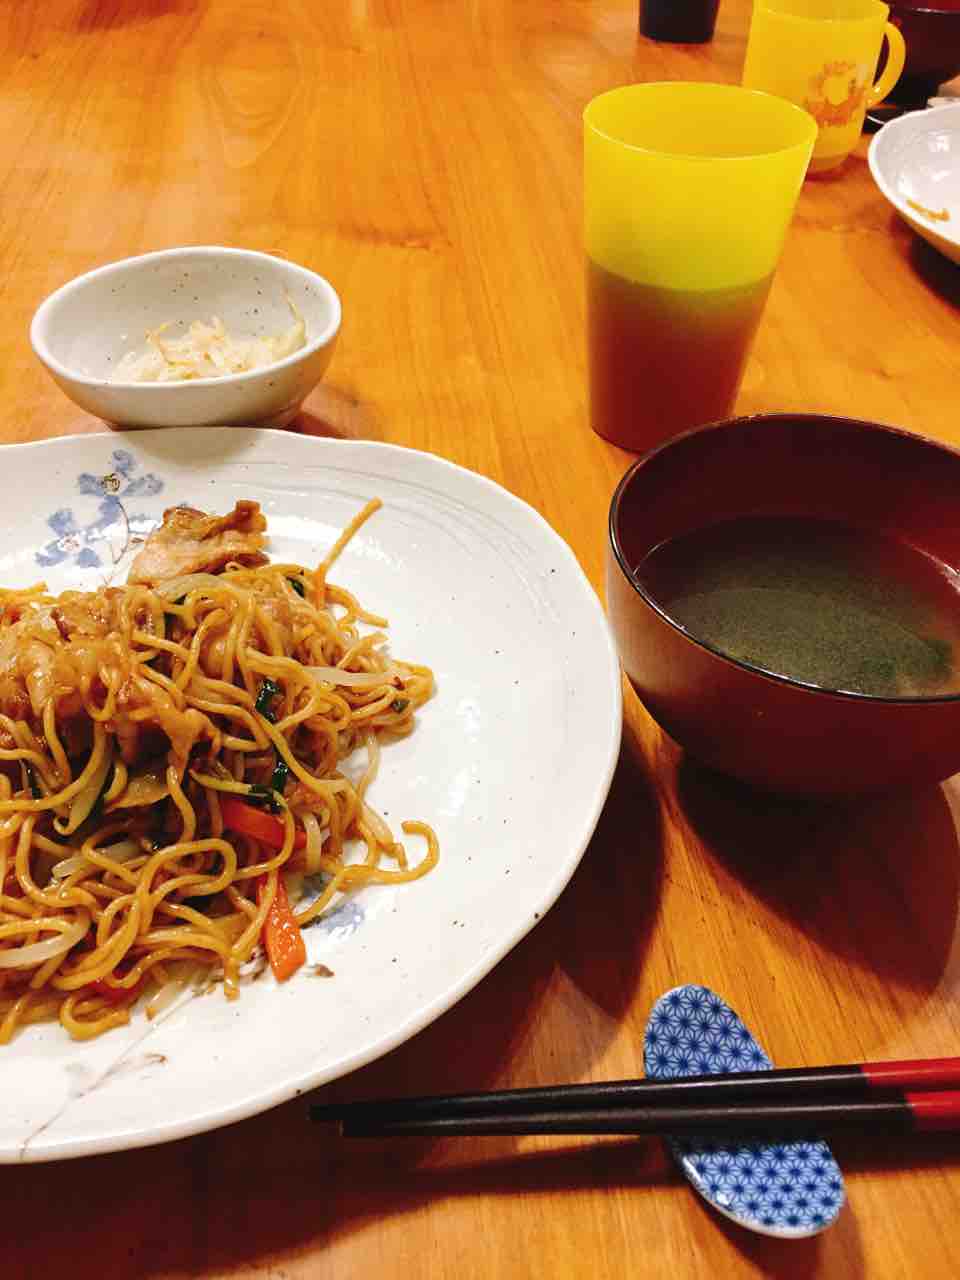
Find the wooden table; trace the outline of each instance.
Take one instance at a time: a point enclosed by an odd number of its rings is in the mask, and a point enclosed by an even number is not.
[[[1,440],[18,441],[98,428],[61,396],[31,355],[26,326],[40,298],[78,272],[130,253],[191,242],[237,244],[282,253],[328,274],[346,302],[342,338],[326,387],[312,398],[301,431],[388,440],[439,453],[494,478],[538,508],[571,545],[600,591],[608,496],[630,458],[592,435],[586,421],[580,218],[581,108],[598,91],[640,78],[738,79],[747,22],[746,0],[724,0],[713,44],[683,49],[638,39],[635,0],[51,0],[0,6]],[[638,1075],[645,1016],[658,993],[682,980],[701,980],[725,994],[784,1065],[956,1052],[959,1012],[957,785],[880,797],[865,807],[762,800],[696,771],[628,695],[623,754],[608,804],[579,872],[551,915],[467,998],[411,1043],[325,1092],[331,1098]],[[528,1139],[351,1145],[308,1126],[299,1101],[232,1128],[168,1146],[67,1164],[0,1169],[4,1276],[484,1277],[787,1276],[945,1277],[960,1274],[960,1184],[955,1141],[845,1137],[834,1144],[848,1178],[849,1206],[824,1238],[783,1245],[729,1227],[697,1203],[656,1142]],[[804,187],[739,406],[742,411],[797,409],[856,413],[960,442],[956,403],[958,270],[923,245],[896,219],[869,179],[863,143],[840,176]]]

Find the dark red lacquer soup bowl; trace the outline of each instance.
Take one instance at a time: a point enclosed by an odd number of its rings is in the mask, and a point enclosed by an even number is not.
[[[758,785],[780,790],[843,793],[943,780],[960,768],[960,453],[922,436],[863,421],[811,415],[771,415],[738,419],[689,432],[640,458],[622,479],[610,504],[607,605],[625,671],[650,713],[669,734],[704,764]],[[839,597],[816,597],[817,624],[837,627],[830,651],[842,668],[861,647],[872,678],[887,679],[886,661],[876,662],[884,626],[870,622],[871,607],[901,609],[900,584],[886,585],[887,566],[908,555],[940,583],[939,616],[922,622],[893,643],[895,683],[861,687],[776,667],[697,629],[682,612],[699,590],[696,577],[720,546],[732,545],[730,530],[753,530],[762,544],[772,529],[794,529],[840,529],[863,562],[874,545],[894,550],[878,554],[863,628],[860,597],[851,605],[830,558],[820,545],[818,574]],[[665,595],[647,569],[667,547],[687,548],[670,572],[692,574],[688,595]],[[788,609],[766,617],[764,638],[776,644],[803,631],[807,614],[787,593]],[[920,652],[935,668],[931,685],[902,680],[897,662]],[[769,547],[760,546],[757,558],[768,578],[759,585],[782,590],[790,585]],[[770,602],[782,597],[746,594],[729,598]],[[782,536],[778,555],[792,553]]]
[[[894,102],[922,108],[941,84],[951,79],[960,72],[960,0],[890,0],[890,21],[902,31],[906,45],[906,59],[903,73],[888,98]]]

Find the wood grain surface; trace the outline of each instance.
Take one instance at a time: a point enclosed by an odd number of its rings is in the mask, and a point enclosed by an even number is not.
[[[594,93],[639,78],[739,79],[748,15],[745,0],[723,0],[715,40],[705,47],[660,46],[638,37],[636,3],[617,0],[10,0],[0,8],[0,441],[11,442],[101,428],[64,399],[32,356],[26,329],[45,294],[86,268],[136,252],[188,243],[226,243],[279,252],[328,275],[345,300],[342,338],[327,380],[294,428],[309,433],[385,440],[437,452],[495,479],[536,507],[572,546],[599,592],[609,494],[630,458],[591,434],[586,418],[581,235],[581,110]],[[556,908],[472,994],[412,1042],[318,1095],[330,1099],[639,1075],[643,1024],[657,994],[683,980],[711,984],[739,1010],[781,1065],[956,1053],[958,1040],[958,784],[851,804],[764,799],[701,771],[659,732],[628,692],[623,753],[609,801],[580,869]],[[702,1207],[654,1141],[546,1139],[348,1143],[308,1124],[302,1100],[228,1129],[158,1148],[57,1165],[0,1169],[4,1276],[429,1277],[438,1280],[661,1276],[951,1277],[960,1274],[960,1175],[954,1138],[845,1137],[834,1145],[848,1178],[849,1203],[835,1228],[816,1240],[782,1244],[740,1232]],[[742,410],[824,410],[875,418],[960,443],[956,398],[960,272],[900,224],[871,182],[864,141],[839,176],[805,184],[738,407]]]

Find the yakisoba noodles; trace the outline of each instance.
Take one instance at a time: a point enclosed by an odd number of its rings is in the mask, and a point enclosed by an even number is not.
[[[242,969],[263,946],[278,980],[290,976],[306,959],[301,932],[345,893],[365,884],[413,881],[434,867],[438,854],[434,832],[422,822],[403,822],[403,830],[426,841],[426,852],[415,865],[365,797],[378,765],[380,737],[410,733],[415,712],[434,691],[431,670],[387,656],[382,618],[366,611],[350,592],[327,581],[328,570],[350,536],[380,503],[367,504],[316,569],[266,562],[265,523],[256,503],[241,502],[224,518],[175,507],[139,553],[125,587],[49,596],[44,587],[0,591],[0,1043],[25,1024],[56,1016],[74,1038],[90,1038],[128,1020],[131,1006],[143,995],[150,1016],[199,975],[221,978],[226,996],[237,997]],[[351,781],[340,764],[359,747],[365,750],[366,769]],[[298,895],[303,876],[321,876],[319,896]]]

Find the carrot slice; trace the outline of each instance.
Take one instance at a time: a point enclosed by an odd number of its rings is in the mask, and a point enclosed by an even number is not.
[[[282,877],[278,877],[276,893],[263,926],[263,941],[272,970],[277,981],[284,981],[294,974],[306,961],[306,950],[300,928],[292,911]],[[258,903],[262,903],[263,895],[267,892],[267,876],[258,879],[257,892]]]
[[[271,848],[282,849],[285,829],[283,822],[275,816],[233,797],[224,797],[220,804],[222,817],[225,828],[250,837]],[[306,843],[306,837],[302,829],[297,828],[294,838],[294,849],[302,849]]]

